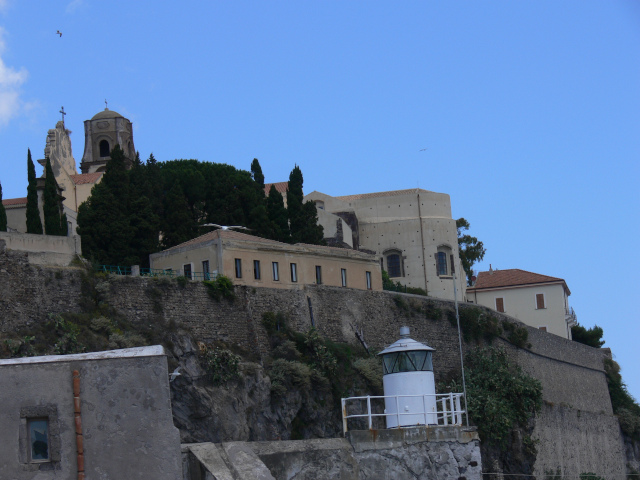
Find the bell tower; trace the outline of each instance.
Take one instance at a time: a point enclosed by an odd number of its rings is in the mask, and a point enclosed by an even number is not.
[[[136,154],[133,140],[132,123],[117,112],[105,108],[105,109],[84,122],[85,136],[85,147],[80,167],[83,174],[88,173],[103,172],[110,157],[111,150],[118,144],[123,151],[130,166]]]

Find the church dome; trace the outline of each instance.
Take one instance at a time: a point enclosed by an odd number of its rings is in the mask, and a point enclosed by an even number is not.
[[[106,109],[102,111],[93,116],[91,120],[105,119],[112,118],[116,118],[120,117],[124,118],[122,115],[114,111],[107,108],[104,108]]]

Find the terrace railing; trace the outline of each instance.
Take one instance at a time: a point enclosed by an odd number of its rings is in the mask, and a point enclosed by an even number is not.
[[[423,421],[416,424],[423,425],[436,424],[440,426],[455,425],[462,425],[464,411],[461,407],[462,393],[448,393],[444,394],[410,395],[380,396],[366,396],[342,398],[343,433],[348,432],[348,420],[353,419],[366,419],[369,430],[374,429],[375,418],[395,417],[396,425],[403,427],[401,417],[407,415],[414,416],[422,416]],[[402,398],[422,399],[423,411],[402,412],[400,408],[400,402]],[[396,405],[395,412],[388,413],[384,407],[386,399],[390,399]],[[436,400],[437,412],[427,411],[427,406],[434,396]],[[362,413],[349,413],[350,408]],[[386,428],[377,422],[376,428]],[[375,414],[372,410],[378,410]]]

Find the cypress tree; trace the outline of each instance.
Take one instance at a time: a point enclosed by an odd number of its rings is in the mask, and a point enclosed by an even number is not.
[[[318,224],[318,218],[316,204],[312,201],[308,201],[303,204],[303,218],[304,222],[302,231],[300,233],[300,243],[323,245],[327,243],[324,240],[324,231],[323,226]]]
[[[78,232],[82,238],[82,249],[85,256],[93,256],[96,261],[103,264],[120,265],[125,265],[125,260],[131,257],[130,247],[131,233],[129,218],[129,178],[127,173],[124,153],[117,144],[111,152],[111,157],[106,167],[102,182],[93,187],[91,195],[88,200],[80,206],[78,214]]]
[[[304,228],[303,199],[303,176],[300,168],[296,165],[290,174],[288,185],[287,198],[287,208],[291,241],[295,243],[301,242],[301,233]]]
[[[26,223],[27,233],[38,234],[42,234],[43,232],[42,222],[40,216],[38,205],[37,182],[35,170],[31,155],[30,149],[28,149],[28,183],[27,194]]]
[[[45,233],[48,235],[61,235],[61,225],[60,202],[58,194],[58,187],[54,176],[49,158],[47,158],[45,168],[45,181],[43,206]]]
[[[63,213],[61,217],[61,226],[60,235],[63,236],[68,236],[69,232],[68,231],[68,221],[66,213]]]
[[[0,231],[7,231],[7,220],[6,211],[2,203],[2,187],[0,183]]]
[[[251,171],[252,177],[260,189],[264,198],[264,190],[265,186],[264,181],[264,176],[261,167],[257,158],[254,158],[251,164]]]
[[[277,191],[276,187],[272,183],[267,200],[267,208],[268,216],[273,234],[270,238],[282,242],[289,243],[290,239],[288,219],[287,209],[285,208],[283,196]]]

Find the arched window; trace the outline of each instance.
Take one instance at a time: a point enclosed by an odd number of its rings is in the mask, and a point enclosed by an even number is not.
[[[386,261],[386,270],[391,278],[403,276],[402,259],[401,252],[396,250],[392,250],[385,253]]]
[[[99,144],[100,157],[107,157],[110,155],[110,151],[109,144],[107,140],[101,140]]]
[[[453,274],[453,269],[454,261],[451,248],[447,245],[442,245],[438,247],[438,250],[435,256],[437,275],[440,276],[447,276]],[[450,262],[451,269],[449,269],[449,260]]]

